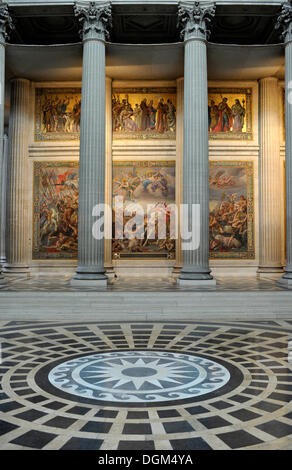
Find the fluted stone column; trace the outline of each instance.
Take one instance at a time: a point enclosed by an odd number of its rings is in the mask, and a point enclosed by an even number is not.
[[[276,28],[281,30],[285,45],[285,147],[286,151],[285,158],[285,171],[286,203],[286,250],[287,258],[285,270],[285,274],[277,281],[282,285],[288,288],[292,288],[292,135],[291,131],[292,127],[292,53],[292,7],[291,2],[286,2],[282,7],[281,13],[276,24]]]
[[[279,190],[281,186],[283,171],[280,158],[279,107],[279,96],[278,79],[274,77],[263,78],[259,81],[260,89],[260,153],[259,176],[260,183],[259,188],[260,216],[260,256],[258,273],[282,272],[281,255],[281,196]]]
[[[28,248],[29,244],[28,225],[28,198],[29,198],[27,185],[28,181],[28,155],[29,133],[30,105],[30,99],[31,85],[29,80],[19,78],[11,80],[11,92],[9,134],[8,171],[7,214],[7,227],[6,246],[7,262],[5,266],[5,271],[16,273],[23,273],[28,271]]]
[[[183,266],[178,281],[179,285],[186,286],[207,286],[217,284],[210,273],[209,262],[209,169],[208,146],[208,95],[207,72],[207,48],[208,26],[215,13],[215,7],[213,3],[199,2],[180,2],[179,7],[179,23],[182,27],[182,35],[185,45],[184,86],[184,135],[183,176],[183,203],[188,205],[188,212],[190,217],[193,203],[200,206],[200,241],[197,249],[183,249]]]
[[[4,133],[4,123],[5,89],[5,42],[7,38],[7,34],[8,30],[13,28],[12,21],[8,11],[8,8],[6,3],[1,2],[0,5],[0,182],[1,188],[3,183],[2,175],[3,167],[3,157],[4,147],[3,143]],[[2,222],[4,217],[2,213],[3,208],[3,204],[0,204],[0,225]],[[0,283],[4,283],[5,281],[2,271],[0,261]],[[1,247],[3,246],[3,242],[1,239],[4,233],[2,229],[0,232],[0,241]],[[0,187],[0,195],[2,195],[2,190]]]
[[[75,3],[75,13],[82,27],[81,31],[83,42],[82,102],[81,109],[80,142],[79,181],[79,211],[78,234],[78,265],[75,276],[71,281],[72,285],[85,286],[91,285],[96,286],[106,286],[107,280],[104,265],[104,239],[97,240],[93,237],[92,228],[96,218],[92,216],[93,208],[98,204],[103,204],[105,196],[105,38],[111,19],[111,8],[109,3],[92,2],[88,3]]]
[[[0,212],[1,216],[0,225],[0,265],[3,266],[6,262],[6,248],[5,244],[6,228],[6,202],[7,196],[6,198],[7,192],[7,163],[8,139],[7,135],[4,135],[3,142],[3,154],[2,167],[1,190],[1,202],[0,200],[1,207]]]

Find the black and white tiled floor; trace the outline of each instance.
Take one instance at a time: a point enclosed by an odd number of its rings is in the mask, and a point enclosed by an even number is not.
[[[194,323],[188,322],[117,323],[29,322],[0,322],[0,334],[2,361],[0,367],[1,380],[0,403],[0,449],[41,449],[45,450],[64,449],[137,450],[256,449],[292,449],[292,365],[288,360],[288,342],[292,340],[292,321],[265,322]]]

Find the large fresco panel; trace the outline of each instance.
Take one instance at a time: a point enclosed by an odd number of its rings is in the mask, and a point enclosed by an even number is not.
[[[113,259],[126,258],[164,258],[173,259],[175,256],[175,240],[170,239],[170,205],[175,203],[175,161],[115,161],[113,164],[113,198],[120,196],[123,202],[123,207],[131,209],[136,203],[142,206],[145,216],[144,221],[143,238],[128,237],[125,228],[127,223],[134,215],[129,216],[123,215],[123,228],[124,238],[120,241],[115,234],[115,224],[116,218],[114,209],[113,211],[113,240],[112,245]],[[147,206],[152,204],[155,208],[151,213],[155,217],[154,213],[158,214],[161,211],[166,221],[166,238],[159,239],[156,223],[154,236],[150,237],[147,231]]]
[[[34,198],[33,221],[33,259],[64,259],[69,258],[76,259],[78,247],[78,162],[34,162]]]
[[[208,88],[208,115],[209,139],[222,140],[252,140],[253,136],[252,129],[252,91],[248,88]]]
[[[112,103],[113,139],[168,139],[172,140],[176,138],[176,88],[120,88],[118,89],[113,89]]]
[[[245,161],[230,161],[226,162],[218,161],[214,161],[210,163],[209,185],[210,191],[209,236],[210,244],[210,258],[223,259],[254,259],[255,255],[254,240],[254,206],[253,183],[253,163]]]
[[[35,120],[35,141],[54,141],[79,140],[80,136],[81,93],[81,90],[77,88],[36,88]]]

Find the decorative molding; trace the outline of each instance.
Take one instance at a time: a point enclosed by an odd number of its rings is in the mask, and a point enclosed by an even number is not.
[[[109,31],[112,27],[111,8],[111,3],[109,2],[99,3],[92,1],[87,3],[81,2],[76,2],[74,5],[74,12],[76,17],[81,25],[81,29],[79,33],[83,40],[94,39],[98,39],[102,40],[109,39]]]
[[[9,39],[8,30],[12,30],[15,28],[10,15],[8,9],[7,3],[1,1],[0,6],[0,42],[5,42],[5,40]]]
[[[275,29],[280,30],[281,30],[281,36],[285,40],[283,41],[288,42],[292,40],[292,4],[291,0],[289,0],[282,5],[282,9],[275,26]]]
[[[212,20],[215,15],[215,11],[216,7],[214,2],[199,2],[183,1],[179,3],[178,10],[178,25],[181,29],[181,37],[183,40],[194,39],[200,39],[204,40],[208,39],[210,35],[210,31],[208,27]]]

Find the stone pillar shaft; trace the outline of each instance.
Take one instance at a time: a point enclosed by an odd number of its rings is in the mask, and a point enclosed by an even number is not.
[[[0,183],[2,186],[3,182],[2,172],[3,170],[3,153],[4,147],[3,143],[4,133],[4,103],[5,97],[4,93],[5,81],[5,47],[4,42],[0,41]],[[0,221],[2,225],[5,216],[2,212],[4,208],[2,202],[0,205]],[[2,273],[2,263],[0,259],[0,283],[4,282],[4,277]],[[2,229],[0,233],[1,241],[1,248],[3,247],[3,243],[2,239],[4,232]]]
[[[273,272],[282,271],[281,256],[281,196],[279,190],[282,183],[282,170],[280,156],[279,112],[279,91],[277,78],[269,77],[260,80],[260,164],[259,168],[260,186],[259,190],[260,210],[260,249],[259,272]]]
[[[104,238],[96,239],[93,235],[93,225],[97,218],[93,216],[93,210],[95,206],[104,204],[105,198],[105,40],[106,28],[110,18],[110,7],[108,3],[103,4],[92,2],[75,4],[75,13],[82,26],[83,50],[82,95],[80,133],[79,187],[78,254],[78,265],[75,276],[72,281],[72,285],[106,285],[107,278],[105,274],[104,261]]]
[[[292,135],[291,131],[292,125],[292,98],[291,94],[292,78],[292,5],[290,1],[282,4],[282,9],[275,27],[282,31],[282,36],[285,42],[285,153],[285,178],[286,200],[286,250],[287,258],[285,270],[285,274],[283,276],[278,282],[288,288],[292,288]]]
[[[7,188],[7,164],[8,144],[8,140],[6,135],[4,135],[3,142],[3,152],[2,171],[2,175],[1,180],[2,184],[1,189],[1,205],[0,212],[1,216],[0,225],[0,264],[4,265],[6,262],[6,248],[5,244],[6,228],[6,210]]]
[[[179,279],[179,285],[192,285],[216,284],[210,273],[209,262],[209,166],[208,143],[208,92],[207,69],[207,47],[208,25],[215,13],[214,4],[201,4],[197,2],[181,2],[179,8],[179,20],[182,25],[185,44],[184,85],[184,134],[183,145],[184,149],[183,162],[183,202],[188,208],[189,220],[192,213],[192,206],[196,204],[200,211],[199,228],[200,236],[198,248],[187,249],[183,247],[183,266]]]
[[[285,157],[285,174],[286,196],[286,250],[287,258],[284,278],[288,278],[292,280],[292,135],[291,131],[292,127],[292,104],[291,95],[292,73],[292,38],[285,48],[285,146],[286,150]]]
[[[11,83],[11,101],[10,114],[9,137],[8,178],[7,211],[7,235],[6,239],[7,245],[6,249],[7,257],[7,263],[4,269],[10,271],[17,273],[27,272],[28,268],[28,214],[27,171],[28,140],[29,136],[28,130],[30,107],[30,82],[25,79],[13,79]]]

